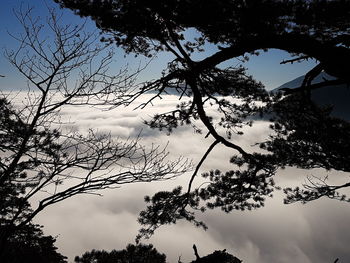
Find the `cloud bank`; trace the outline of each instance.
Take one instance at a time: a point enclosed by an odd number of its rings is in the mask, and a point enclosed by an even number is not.
[[[161,227],[148,242],[153,243],[158,250],[167,255],[168,262],[177,262],[179,256],[184,263],[193,260],[192,243],[196,244],[202,256],[219,249],[224,249],[248,263],[268,263],[273,262],[290,263],[294,262],[305,263],[317,262],[322,263],[334,262],[335,258],[340,258],[340,262],[346,262],[350,257],[348,246],[350,242],[350,231],[348,227],[350,212],[348,204],[330,200],[318,200],[306,205],[296,204],[283,206],[283,195],[279,191],[273,199],[268,200],[265,208],[249,212],[235,211],[229,215],[217,210],[198,215],[210,228],[206,231],[197,229],[187,222],[180,222],[175,225]],[[146,206],[143,200],[144,195],[151,195],[160,190],[169,190],[178,185],[186,185],[190,175],[184,175],[178,178],[164,182],[145,183],[124,186],[118,189],[103,191],[103,197],[81,195],[72,198],[48,208],[36,218],[36,222],[44,225],[45,232],[54,236],[58,235],[57,242],[60,252],[73,261],[74,257],[92,249],[123,249],[128,243],[133,242],[139,228],[137,220],[138,213]],[[142,124],[144,120],[156,113],[169,111],[177,102],[177,97],[169,95],[152,107],[148,107],[142,111],[133,111],[133,107],[121,108],[110,111],[103,111],[89,107],[66,107],[61,112],[63,118],[72,122],[66,126],[82,132],[90,128],[96,129],[100,132],[110,132],[113,137],[123,139],[141,134],[143,145],[157,144],[165,145],[169,142],[168,149],[172,157],[183,156],[191,158],[196,164],[212,141],[208,138],[194,133],[191,127],[181,127],[168,137],[165,133],[149,128]],[[206,161],[201,170],[206,171],[213,168],[230,169],[229,158],[232,151],[220,145],[213,152]],[[300,185],[307,175],[325,173],[317,170],[307,171],[290,168],[279,172],[276,179],[280,185]],[[242,137],[234,138],[235,142],[247,147],[251,146],[252,142],[261,141],[268,135],[268,124],[258,121],[255,126]],[[348,174],[332,172],[330,175],[340,180],[349,178]]]

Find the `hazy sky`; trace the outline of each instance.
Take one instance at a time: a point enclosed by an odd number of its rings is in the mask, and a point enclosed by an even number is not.
[[[186,262],[194,259],[192,248],[193,242],[197,245],[200,255],[208,254],[217,249],[225,249],[248,263],[268,263],[273,262],[290,263],[333,262],[338,256],[343,263],[350,259],[350,252],[348,246],[350,242],[350,232],[348,225],[350,214],[349,204],[326,200],[319,200],[304,206],[300,204],[283,205],[282,193],[276,193],[275,198],[268,200],[265,208],[250,212],[234,212],[228,215],[216,210],[198,216],[206,222],[209,228],[206,232],[185,222],[180,222],[176,225],[162,227],[148,242],[153,243],[158,250],[166,254],[169,262],[177,262],[179,257]],[[70,260],[88,250],[94,249],[123,249],[128,243],[133,242],[139,227],[136,220],[138,214],[144,207],[143,196],[161,190],[169,190],[176,186],[187,182],[188,174],[168,182],[130,185],[117,189],[105,191],[103,197],[91,196],[81,196],[75,197],[48,208],[36,218],[36,222],[44,225],[46,233],[57,237],[57,245],[62,254],[69,256]],[[146,145],[153,143],[164,145],[169,142],[168,148],[173,158],[181,155],[190,158],[195,162],[199,160],[211,142],[210,138],[206,138],[202,135],[195,135],[191,127],[183,127],[170,136],[147,128],[142,124],[142,120],[154,114],[172,109],[177,102],[177,96],[166,96],[153,107],[147,107],[143,112],[133,111],[133,107],[105,112],[87,107],[67,107],[61,112],[64,118],[68,118],[75,123],[76,129],[83,132],[90,128],[96,128],[101,132],[110,132],[113,136],[122,139],[139,134],[142,128],[142,142]],[[274,50],[254,58],[246,65],[254,76],[270,88],[274,88],[305,73],[306,68],[312,67],[312,63],[279,66],[279,62],[289,57],[283,52]],[[19,1],[2,0],[0,12],[1,25],[0,32],[0,48],[12,48],[17,44],[8,36],[7,32],[20,33],[20,28],[13,14],[12,8],[19,8],[20,4],[33,6],[38,14],[44,19],[46,12],[46,5],[56,7],[52,1],[33,0]],[[296,169],[287,169],[279,172],[276,180],[282,185],[299,185],[303,183],[306,175],[327,175],[323,170],[304,171]],[[231,152],[222,146],[216,148],[203,165],[202,172],[213,168],[230,169],[229,159]],[[0,89],[24,86],[25,82],[8,64],[2,56],[0,62],[0,74],[7,76],[0,79]],[[248,147],[254,142],[264,140],[269,132],[267,122],[259,122],[242,137],[232,138],[239,144]],[[141,78],[152,78],[158,74],[171,56],[162,54],[143,74]],[[118,60],[115,66],[128,64],[132,66],[145,59],[128,56],[124,59],[123,55],[119,49]],[[63,10],[66,20],[72,23],[80,23],[80,19],[67,10]],[[335,181],[349,179],[348,174],[328,173]],[[88,30],[94,30],[94,24],[88,22]],[[23,94],[18,94],[15,101],[21,101]],[[230,61],[235,66],[238,61]]]

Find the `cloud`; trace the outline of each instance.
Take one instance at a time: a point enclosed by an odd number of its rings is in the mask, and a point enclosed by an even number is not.
[[[196,243],[201,256],[225,248],[245,262],[254,263],[280,262],[285,263],[308,263],[313,262],[326,263],[333,262],[338,256],[341,263],[350,258],[348,246],[350,242],[350,231],[348,227],[350,212],[348,204],[330,200],[319,200],[303,206],[299,204],[283,205],[283,195],[279,191],[274,198],[267,201],[266,207],[250,212],[233,211],[230,215],[216,210],[198,216],[207,223],[209,228],[206,232],[186,222],[180,222],[175,225],[162,227],[149,241],[160,251],[168,256],[168,262],[177,262],[179,255],[184,262],[194,259],[192,244]],[[171,181],[130,185],[126,185],[121,188],[103,192],[103,197],[80,195],[57,204],[45,210],[37,217],[36,222],[43,224],[46,234],[59,235],[57,244],[61,252],[72,260],[75,256],[92,249],[124,249],[127,243],[133,242],[138,230],[137,218],[139,211],[145,207],[143,200],[144,195],[150,195],[160,190],[169,190],[178,185],[187,186],[189,173]],[[206,150],[212,142],[212,138],[204,138],[205,134],[199,135],[194,133],[191,127],[185,125],[167,137],[166,133],[153,130],[143,125],[143,121],[156,113],[170,111],[178,102],[175,96],[165,96],[163,100],[159,100],[155,107],[148,106],[142,111],[134,111],[133,107],[119,108],[109,112],[87,107],[66,107],[61,111],[62,119],[72,121],[68,126],[83,132],[89,128],[97,128],[99,132],[109,132],[116,138],[124,139],[139,135],[141,130],[142,144],[146,145],[155,144],[168,145],[170,156],[174,158],[181,155],[193,159],[194,163],[198,162]],[[348,180],[348,175],[344,173],[315,170],[308,171],[292,168],[279,171],[276,180],[282,185],[299,185],[303,183],[306,175],[329,175],[336,180]],[[256,122],[252,129],[246,129],[244,136],[234,136],[234,142],[254,151],[254,142],[265,140],[269,131],[267,122]],[[224,170],[232,168],[228,158],[235,152],[219,144],[204,162],[201,172],[216,168]],[[210,112],[215,117],[216,112]]]

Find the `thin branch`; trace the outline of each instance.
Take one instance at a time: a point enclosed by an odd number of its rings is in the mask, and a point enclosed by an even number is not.
[[[209,154],[219,142],[218,140],[215,140],[210,146],[202,157],[198,164],[197,165],[193,173],[189,182],[188,187],[187,193],[188,195],[191,191],[192,184],[200,168],[205,160]]]
[[[279,63],[281,64],[286,64],[290,63],[293,64],[295,62],[299,62],[303,60],[307,60],[310,59],[310,56],[299,56],[299,57],[287,60],[283,60],[283,61]]]

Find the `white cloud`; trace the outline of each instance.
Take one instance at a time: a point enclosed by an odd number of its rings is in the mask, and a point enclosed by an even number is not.
[[[208,224],[209,230],[205,232],[181,221],[176,225],[162,227],[149,241],[160,251],[166,254],[169,262],[177,262],[179,255],[186,262],[194,259],[192,248],[192,244],[196,243],[201,255],[225,248],[245,262],[254,263],[280,262],[285,263],[297,262],[302,263],[316,262],[323,263],[333,262],[338,256],[342,262],[350,258],[348,246],[350,242],[350,231],[348,227],[350,212],[348,205],[329,200],[319,200],[304,206],[299,204],[283,205],[281,193],[277,193],[276,198],[268,200],[266,207],[252,212],[242,212],[236,211],[228,215],[220,211],[211,211],[199,216]],[[189,175],[171,181],[123,186],[119,189],[104,191],[104,197],[88,196],[77,196],[48,208],[37,217],[36,221],[44,225],[46,234],[59,235],[57,244],[61,252],[70,257],[71,262],[75,256],[92,249],[123,249],[128,242],[133,242],[139,227],[136,221],[139,211],[144,207],[143,196],[161,190],[168,190],[177,185],[187,185]],[[141,130],[142,143],[148,145],[153,143],[165,145],[169,141],[168,149],[172,157],[182,155],[198,161],[213,140],[194,133],[191,127],[182,127],[169,136],[156,130],[152,130],[142,124],[143,120],[156,113],[168,111],[178,103],[175,96],[168,96],[169,99],[160,100],[156,107],[147,107],[142,111],[134,111],[132,107],[120,108],[110,111],[102,111],[87,107],[66,107],[61,113],[64,119],[73,121],[72,125],[82,132],[88,128],[96,128],[101,132],[109,132],[116,137],[125,138],[138,135]],[[232,153],[231,150],[219,145],[207,159],[200,171],[206,171],[213,168],[230,169],[229,158]],[[300,185],[307,174],[326,175],[324,171],[315,170],[309,171],[289,168],[279,172],[275,179],[283,185]],[[249,148],[254,142],[263,140],[268,134],[267,123],[256,121],[256,125],[242,136],[234,137],[235,142]],[[347,180],[349,175],[332,171],[333,177]]]

